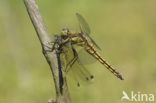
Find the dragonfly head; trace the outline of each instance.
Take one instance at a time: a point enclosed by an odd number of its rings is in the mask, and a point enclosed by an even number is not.
[[[67,28],[63,28],[61,32],[61,35],[67,36],[69,33],[69,29]]]

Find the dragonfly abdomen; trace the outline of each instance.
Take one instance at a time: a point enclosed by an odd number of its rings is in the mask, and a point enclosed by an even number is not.
[[[122,80],[123,80],[122,76],[118,73],[120,72],[118,72],[114,69],[113,68],[113,67],[106,62],[97,52],[94,48],[95,47],[89,45],[85,47],[86,51],[90,54],[95,58],[102,64],[110,71],[117,77],[121,79]]]

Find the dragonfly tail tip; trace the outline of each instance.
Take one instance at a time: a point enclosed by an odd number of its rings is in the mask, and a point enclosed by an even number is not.
[[[121,75],[118,77],[122,80],[124,80],[124,79]]]

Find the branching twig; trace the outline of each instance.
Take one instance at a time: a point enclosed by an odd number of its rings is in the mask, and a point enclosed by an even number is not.
[[[38,6],[36,2],[36,0],[24,0],[25,5],[29,14],[31,20],[37,33],[37,34],[42,46],[44,56],[45,56],[47,61],[50,66],[53,76],[55,85],[56,93],[56,100],[52,100],[51,103],[70,103],[70,99],[68,90],[66,81],[65,74],[63,74],[64,83],[63,88],[63,93],[61,94],[59,86],[61,84],[59,84],[58,61],[56,56],[56,52],[55,50],[52,52],[46,52],[50,49],[46,47],[52,47],[52,40],[45,25],[42,17],[39,10]]]

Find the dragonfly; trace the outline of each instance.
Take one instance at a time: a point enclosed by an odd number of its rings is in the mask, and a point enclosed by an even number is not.
[[[87,52],[96,59],[103,65],[118,78],[122,80],[124,80],[121,74],[118,72],[109,64],[103,59],[97,51],[96,48],[101,50],[100,48],[90,36],[90,34],[89,36],[91,30],[90,29],[89,25],[88,24],[85,20],[80,14],[76,13],[76,15],[78,19],[80,27],[81,32],[77,34],[79,38],[74,39],[72,40],[76,43],[75,44],[79,45],[85,49],[86,51]]]
[[[82,47],[85,51],[86,52],[96,60],[106,67],[106,69],[107,69],[118,78],[121,80],[124,80],[121,74],[118,72],[109,64],[103,59],[97,51],[97,49],[101,50],[101,49],[91,37],[90,38],[91,31],[89,26],[85,19],[78,13],[76,13],[77,18],[79,22],[80,30],[80,32],[73,32],[66,28],[67,29],[62,29],[62,31],[60,35],[57,35],[54,44],[53,49],[55,49],[59,50],[60,56],[60,57],[64,59],[64,61],[69,60],[71,61],[66,62],[62,62],[62,66],[63,65],[65,66],[65,70],[63,71],[67,72],[69,71],[71,67],[76,63],[74,62],[78,62],[78,64],[81,64],[81,62],[79,58],[79,55],[77,51],[74,46],[76,45],[77,46]],[[89,73],[85,68],[85,67],[81,66],[85,69],[81,70],[81,68],[78,69],[83,73],[81,74],[87,75],[86,77],[86,81],[87,80],[94,78],[94,76]],[[73,55],[73,57],[70,56]],[[84,71],[85,70],[87,71]]]

